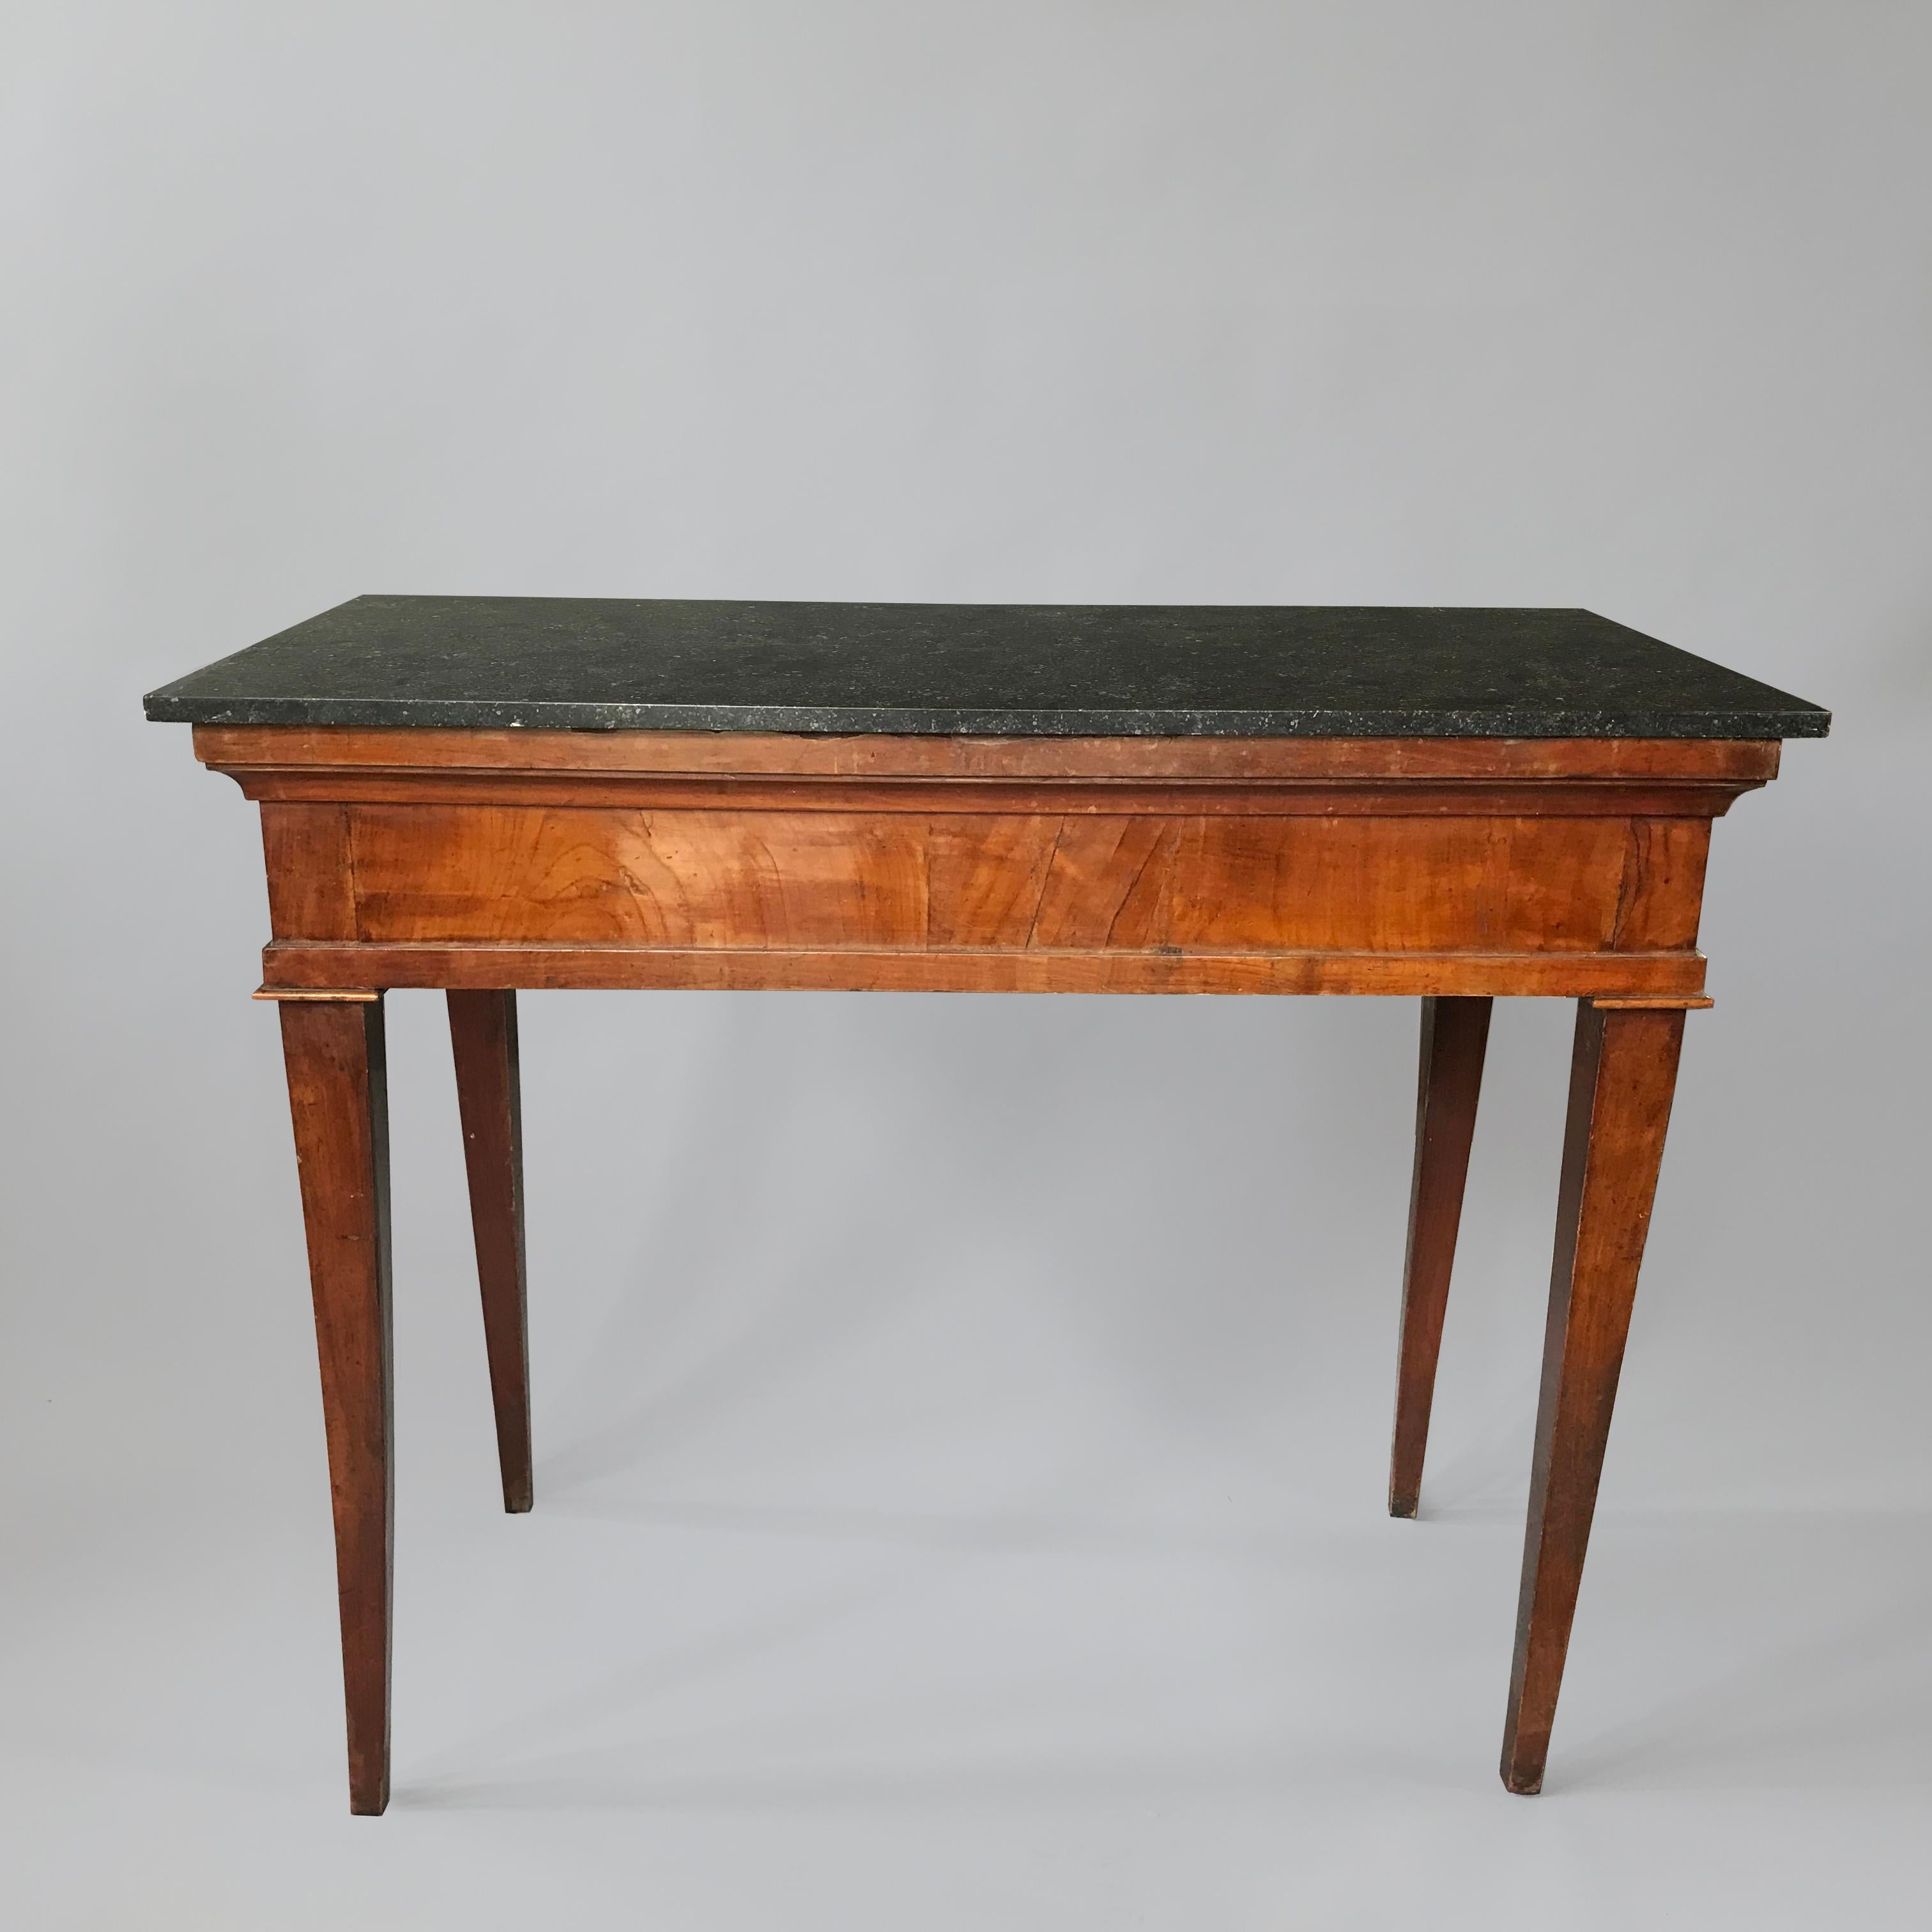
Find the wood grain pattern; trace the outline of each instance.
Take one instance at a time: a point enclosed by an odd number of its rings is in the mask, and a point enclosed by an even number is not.
[[[383,1017],[381,1001],[285,1001],[279,1009],[309,1256],[334,1523],[352,1813],[381,1814],[388,1799],[393,1504],[388,1180]]]
[[[1396,1402],[1391,1454],[1389,1506],[1391,1516],[1416,1516],[1437,1366],[1492,1007],[1489,998],[1430,998],[1423,1002],[1415,1145],[1400,1327]]]
[[[1502,1762],[1502,1780],[1510,1791],[1530,1794],[1540,1789],[1674,1089],[1685,1017],[1682,1010],[1603,1010],[1584,1001],[1578,1011],[1516,1636]]]
[[[514,994],[508,990],[448,990],[447,998],[505,1509],[513,1514],[530,1510],[532,1501],[520,1079]]]
[[[1653,931],[1679,931],[1695,917],[1678,902],[1702,877],[1634,864],[1629,821],[1594,818],[1016,818],[818,813],[642,812],[500,806],[356,806],[348,808],[357,932],[370,942],[478,941],[798,949],[1029,946],[1048,950],[1613,951],[1664,950],[1636,942]]]
[[[354,940],[358,938],[348,808],[340,803],[269,803],[261,807],[261,823],[269,899],[271,931],[277,939]]]
[[[1617,948],[1666,950],[1696,945],[1711,836],[1708,820],[1635,818],[1628,824],[1623,883],[1611,941]]]
[[[694,734],[321,731],[202,727],[197,742],[245,778],[274,772],[357,796],[263,804],[276,941],[369,947],[333,964],[349,984],[418,985],[428,947],[442,947],[454,986],[641,985],[1062,991],[1519,992],[1695,996],[1703,984],[1694,946],[1711,815],[1774,765],[1775,746],[1695,741],[822,740]],[[657,809],[592,793],[590,802],[531,802],[520,784],[583,776],[669,787]],[[313,953],[267,969],[271,989],[322,967]],[[364,798],[372,773],[398,777],[404,803]],[[460,780],[472,802],[410,789]]]

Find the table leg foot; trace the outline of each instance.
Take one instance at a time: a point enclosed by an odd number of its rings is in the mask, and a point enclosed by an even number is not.
[[[1682,1010],[1598,1010],[1586,1000],[1579,1005],[1515,1650],[1501,1770],[1510,1791],[1530,1795],[1540,1788],[1678,1064],[1684,1016]]]
[[[1396,1400],[1390,1462],[1389,1510],[1394,1516],[1413,1518],[1417,1514],[1436,1374],[1492,1006],[1489,998],[1428,998],[1423,1003],[1415,1151],[1404,1280]]]
[[[393,1502],[388,1179],[382,1006],[368,1000],[284,1001],[279,1007],[311,1275],[334,1514],[352,1813],[380,1814],[388,1801]]]
[[[450,990],[446,994],[464,1140],[504,1505],[512,1514],[528,1511],[532,1502],[520,1093],[515,997],[512,990]]]

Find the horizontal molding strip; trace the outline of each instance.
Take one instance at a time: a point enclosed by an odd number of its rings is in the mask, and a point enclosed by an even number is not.
[[[424,988],[860,991],[1602,997],[1701,995],[1706,962],[1695,951],[1516,954],[1306,952],[1257,953],[957,950],[796,950],[586,945],[276,941],[263,952],[264,992]]]
[[[223,770],[441,770],[475,775],[544,772],[860,778],[1221,779],[1318,778],[1638,778],[1766,782],[1778,773],[1780,746],[1776,740],[1613,739],[986,738],[724,733],[196,725],[193,735],[196,758]]]
[[[236,766],[217,767],[236,780],[249,799],[268,802],[513,806],[560,809],[1027,816],[1090,815],[1149,816],[1578,817],[1714,818],[1761,782],[1625,779],[1327,779],[1227,782],[1198,780],[812,778],[556,772],[481,773],[383,768],[314,770]]]

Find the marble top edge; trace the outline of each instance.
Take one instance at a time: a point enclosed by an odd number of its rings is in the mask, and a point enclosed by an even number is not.
[[[145,713],[149,721],[229,726],[742,733],[808,736],[952,736],[976,737],[1240,737],[1701,738],[1766,740],[1828,736],[1829,714],[1814,710],[1643,714],[1459,711],[1343,712],[950,711],[938,713],[887,709],[816,710],[764,707],[543,704],[508,706],[484,704],[267,701],[229,704],[175,699],[151,693]]]
[[[218,724],[1016,736],[1815,737],[1827,734],[1828,711],[1582,609],[1566,608],[934,604],[380,596],[357,598],[148,694],[150,719]]]

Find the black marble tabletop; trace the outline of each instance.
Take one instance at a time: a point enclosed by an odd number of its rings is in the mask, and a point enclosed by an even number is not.
[[[1825,736],[1828,711],[1594,614],[1574,609],[1365,607],[962,605],[386,596],[360,596],[158,689],[144,700],[150,719],[220,724],[908,734],[928,735],[1783,738]]]

